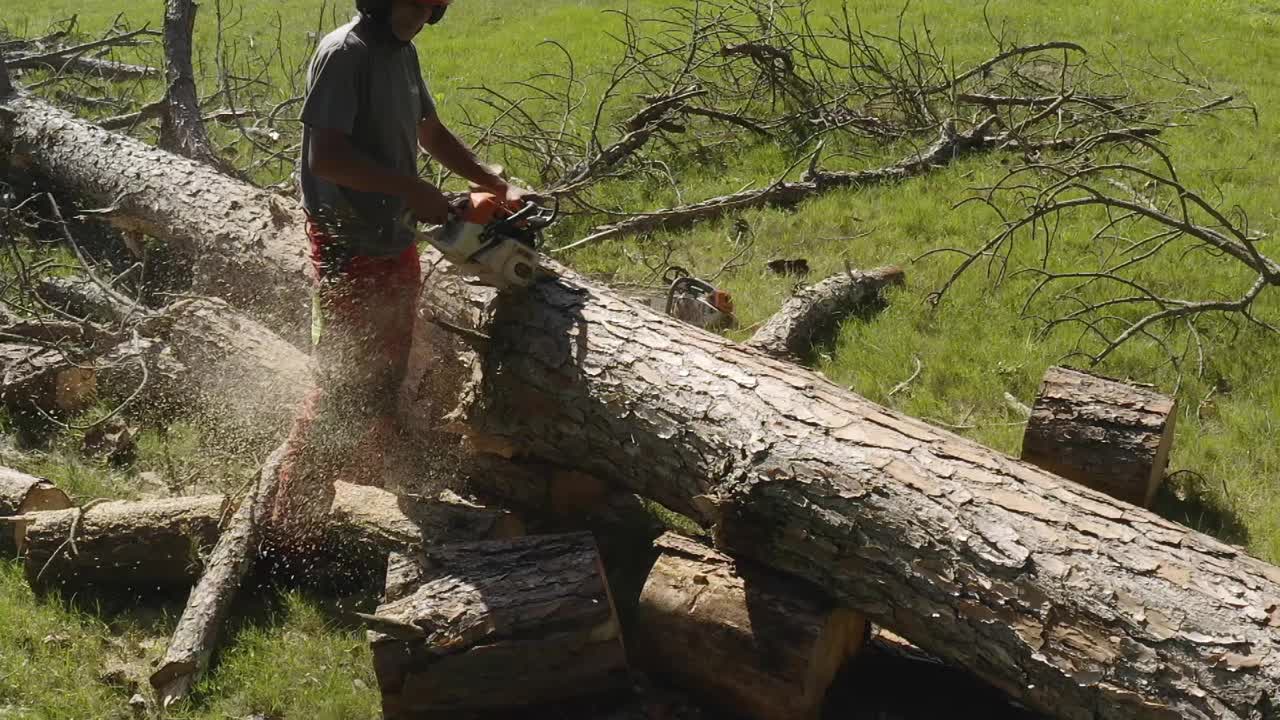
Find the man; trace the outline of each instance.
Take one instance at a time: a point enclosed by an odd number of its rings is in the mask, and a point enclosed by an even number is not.
[[[273,517],[275,526],[298,533],[329,508],[335,478],[378,485],[383,452],[394,431],[395,398],[406,368],[419,289],[419,263],[413,222],[445,222],[450,208],[442,191],[417,175],[418,145],[449,170],[516,205],[534,194],[510,184],[484,164],[442,123],[422,75],[412,39],[428,24],[439,22],[452,0],[357,0],[358,17],[322,39],[309,67],[303,121],[300,184],[314,278],[312,334],[318,381],[297,417],[286,441]]]

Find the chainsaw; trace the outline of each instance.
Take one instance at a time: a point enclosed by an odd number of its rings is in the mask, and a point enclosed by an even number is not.
[[[663,282],[668,284],[664,309],[666,314],[701,328],[714,331],[736,326],[735,311],[731,295],[725,291],[703,280],[689,275],[687,271],[677,266],[671,266],[663,276]]]
[[[458,272],[474,276],[482,283],[503,291],[528,287],[536,280],[539,270],[541,232],[556,219],[558,208],[550,209],[529,202],[516,211],[492,193],[476,191],[453,207],[447,220],[438,233],[417,232],[417,237],[435,247]]]

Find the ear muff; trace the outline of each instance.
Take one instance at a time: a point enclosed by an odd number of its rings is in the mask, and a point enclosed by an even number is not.
[[[432,7],[431,13],[427,20],[427,24],[433,25],[439,22],[443,17],[448,7],[447,5],[437,5]]]

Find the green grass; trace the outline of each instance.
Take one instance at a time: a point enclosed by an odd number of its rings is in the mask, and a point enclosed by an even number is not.
[[[979,157],[898,186],[829,193],[790,212],[763,210],[744,213],[756,242],[745,266],[721,279],[735,297],[744,327],[768,317],[788,295],[793,281],[768,275],[763,263],[778,257],[806,257],[818,278],[844,267],[905,266],[908,284],[891,293],[888,309],[872,318],[847,322],[837,338],[813,357],[814,365],[835,382],[900,411],[949,425],[977,441],[1016,455],[1020,447],[1021,420],[1002,400],[1006,392],[1029,404],[1046,367],[1063,361],[1075,338],[1062,332],[1040,340],[1036,325],[1018,314],[1029,281],[1015,278],[995,288],[979,269],[962,280],[936,310],[924,301],[955,267],[952,255],[912,261],[935,247],[976,248],[996,231],[996,217],[976,206],[953,207],[975,187],[997,179],[1002,170],[993,157]],[[1164,136],[1186,182],[1228,207],[1247,209],[1253,228],[1280,233],[1275,194],[1280,178],[1280,13],[1271,2],[1234,0],[1038,3],[992,0],[985,8],[1022,41],[1079,40],[1092,52],[1138,64],[1186,51],[1220,90],[1248,99],[1260,109],[1257,126],[1244,113],[1200,118],[1194,126],[1172,130]],[[1216,535],[1272,562],[1280,562],[1280,382],[1271,360],[1280,356],[1280,338],[1246,326],[1238,333],[1214,332],[1203,378],[1162,367],[1158,349],[1136,342],[1095,369],[1152,383],[1180,400],[1170,482],[1156,509],[1173,520]],[[361,635],[331,624],[318,606],[290,595],[276,611],[243,627],[183,717],[373,717],[377,709]],[[32,597],[11,564],[0,576],[0,717],[125,717],[128,695],[97,680],[121,637],[141,647],[144,630],[108,626],[98,615]],[[558,55],[537,42],[554,38],[572,51],[581,67],[609,59],[614,47],[598,31],[617,22],[601,12],[622,3],[555,0],[512,7],[497,0],[464,0],[416,42],[445,121],[460,123],[472,84],[498,84],[557,67]],[[711,273],[735,253],[727,224],[709,223],[688,232],[589,246],[570,258],[578,268],[635,281],[646,272],[629,259],[671,243],[675,261],[700,274]],[[310,31],[330,28],[314,2],[251,0],[228,36],[273,44],[281,16],[284,64],[290,68],[307,57]],[[684,197],[694,200],[774,178],[794,160],[779,148],[765,144],[678,170]],[[959,66],[991,54],[980,1],[923,0],[910,4],[908,22],[927,17],[939,44]],[[1172,294],[1196,298],[1239,291],[1251,280],[1232,263],[1209,258],[1171,256],[1148,270]],[[131,494],[133,476],[78,460],[67,446],[29,469],[50,474],[82,497]],[[51,0],[5,14],[4,22],[40,31],[49,22],[78,12],[82,28],[101,28],[121,11],[120,2]],[[656,207],[673,201],[672,191],[652,185],[619,184],[603,198],[616,206]],[[192,452],[190,436],[178,431],[167,460],[158,438],[147,439],[143,463],[160,473]],[[1065,226],[1058,261],[1086,259],[1089,226],[1081,219]],[[882,0],[855,3],[866,25],[890,31],[902,3]],[[202,3],[197,40],[199,63],[212,64],[213,1]],[[129,22],[158,24],[161,2],[127,6]],[[1280,322],[1280,293],[1271,292],[1259,304],[1258,316]],[[277,100],[294,95],[282,70],[271,72]],[[636,0],[630,7],[640,13],[665,6],[657,0]],[[159,95],[154,83],[133,89],[138,100]],[[1279,255],[1274,239],[1261,247]]]

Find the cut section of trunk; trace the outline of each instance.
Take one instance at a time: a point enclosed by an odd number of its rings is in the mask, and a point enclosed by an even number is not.
[[[618,622],[594,541],[589,533],[572,533],[444,546],[415,559],[393,558],[388,573],[388,596],[372,620],[370,636],[385,718],[407,718],[430,712],[514,708],[617,688],[627,680],[625,654]],[[421,565],[417,570],[403,568],[406,562]]]
[[[56,588],[118,587],[146,590],[188,587],[200,573],[200,558],[218,539],[220,522],[227,508],[224,496],[214,495],[138,502],[115,501],[64,510],[27,514],[29,524],[20,550],[25,551],[24,570],[29,584],[42,590]]]
[[[48,481],[8,468],[0,467],[0,518],[10,518],[36,512],[61,510],[72,507],[71,501],[64,492]],[[13,556],[23,545],[27,527],[31,521],[14,519],[9,522],[9,527],[0,527],[0,552],[5,556]]]
[[[678,683],[725,708],[757,720],[798,720],[818,717],[827,688],[846,659],[860,649],[869,625],[857,612],[832,607],[827,599],[795,580],[743,564],[695,542],[670,533],[659,539],[660,554],[640,597],[634,646],[651,670],[674,677]]]
[[[1025,431],[1021,459],[1039,467],[1132,504],[1149,507],[1164,477],[1176,423],[1176,400],[1144,387],[1072,368],[1052,367],[1047,370]]]
[[[747,344],[770,355],[783,359],[802,359],[810,353],[814,345],[827,339],[836,330],[843,319],[879,302],[883,290],[889,285],[905,283],[905,276],[900,268],[890,267],[865,272],[851,271],[834,276],[814,285],[803,289],[785,303],[753,336]]]

